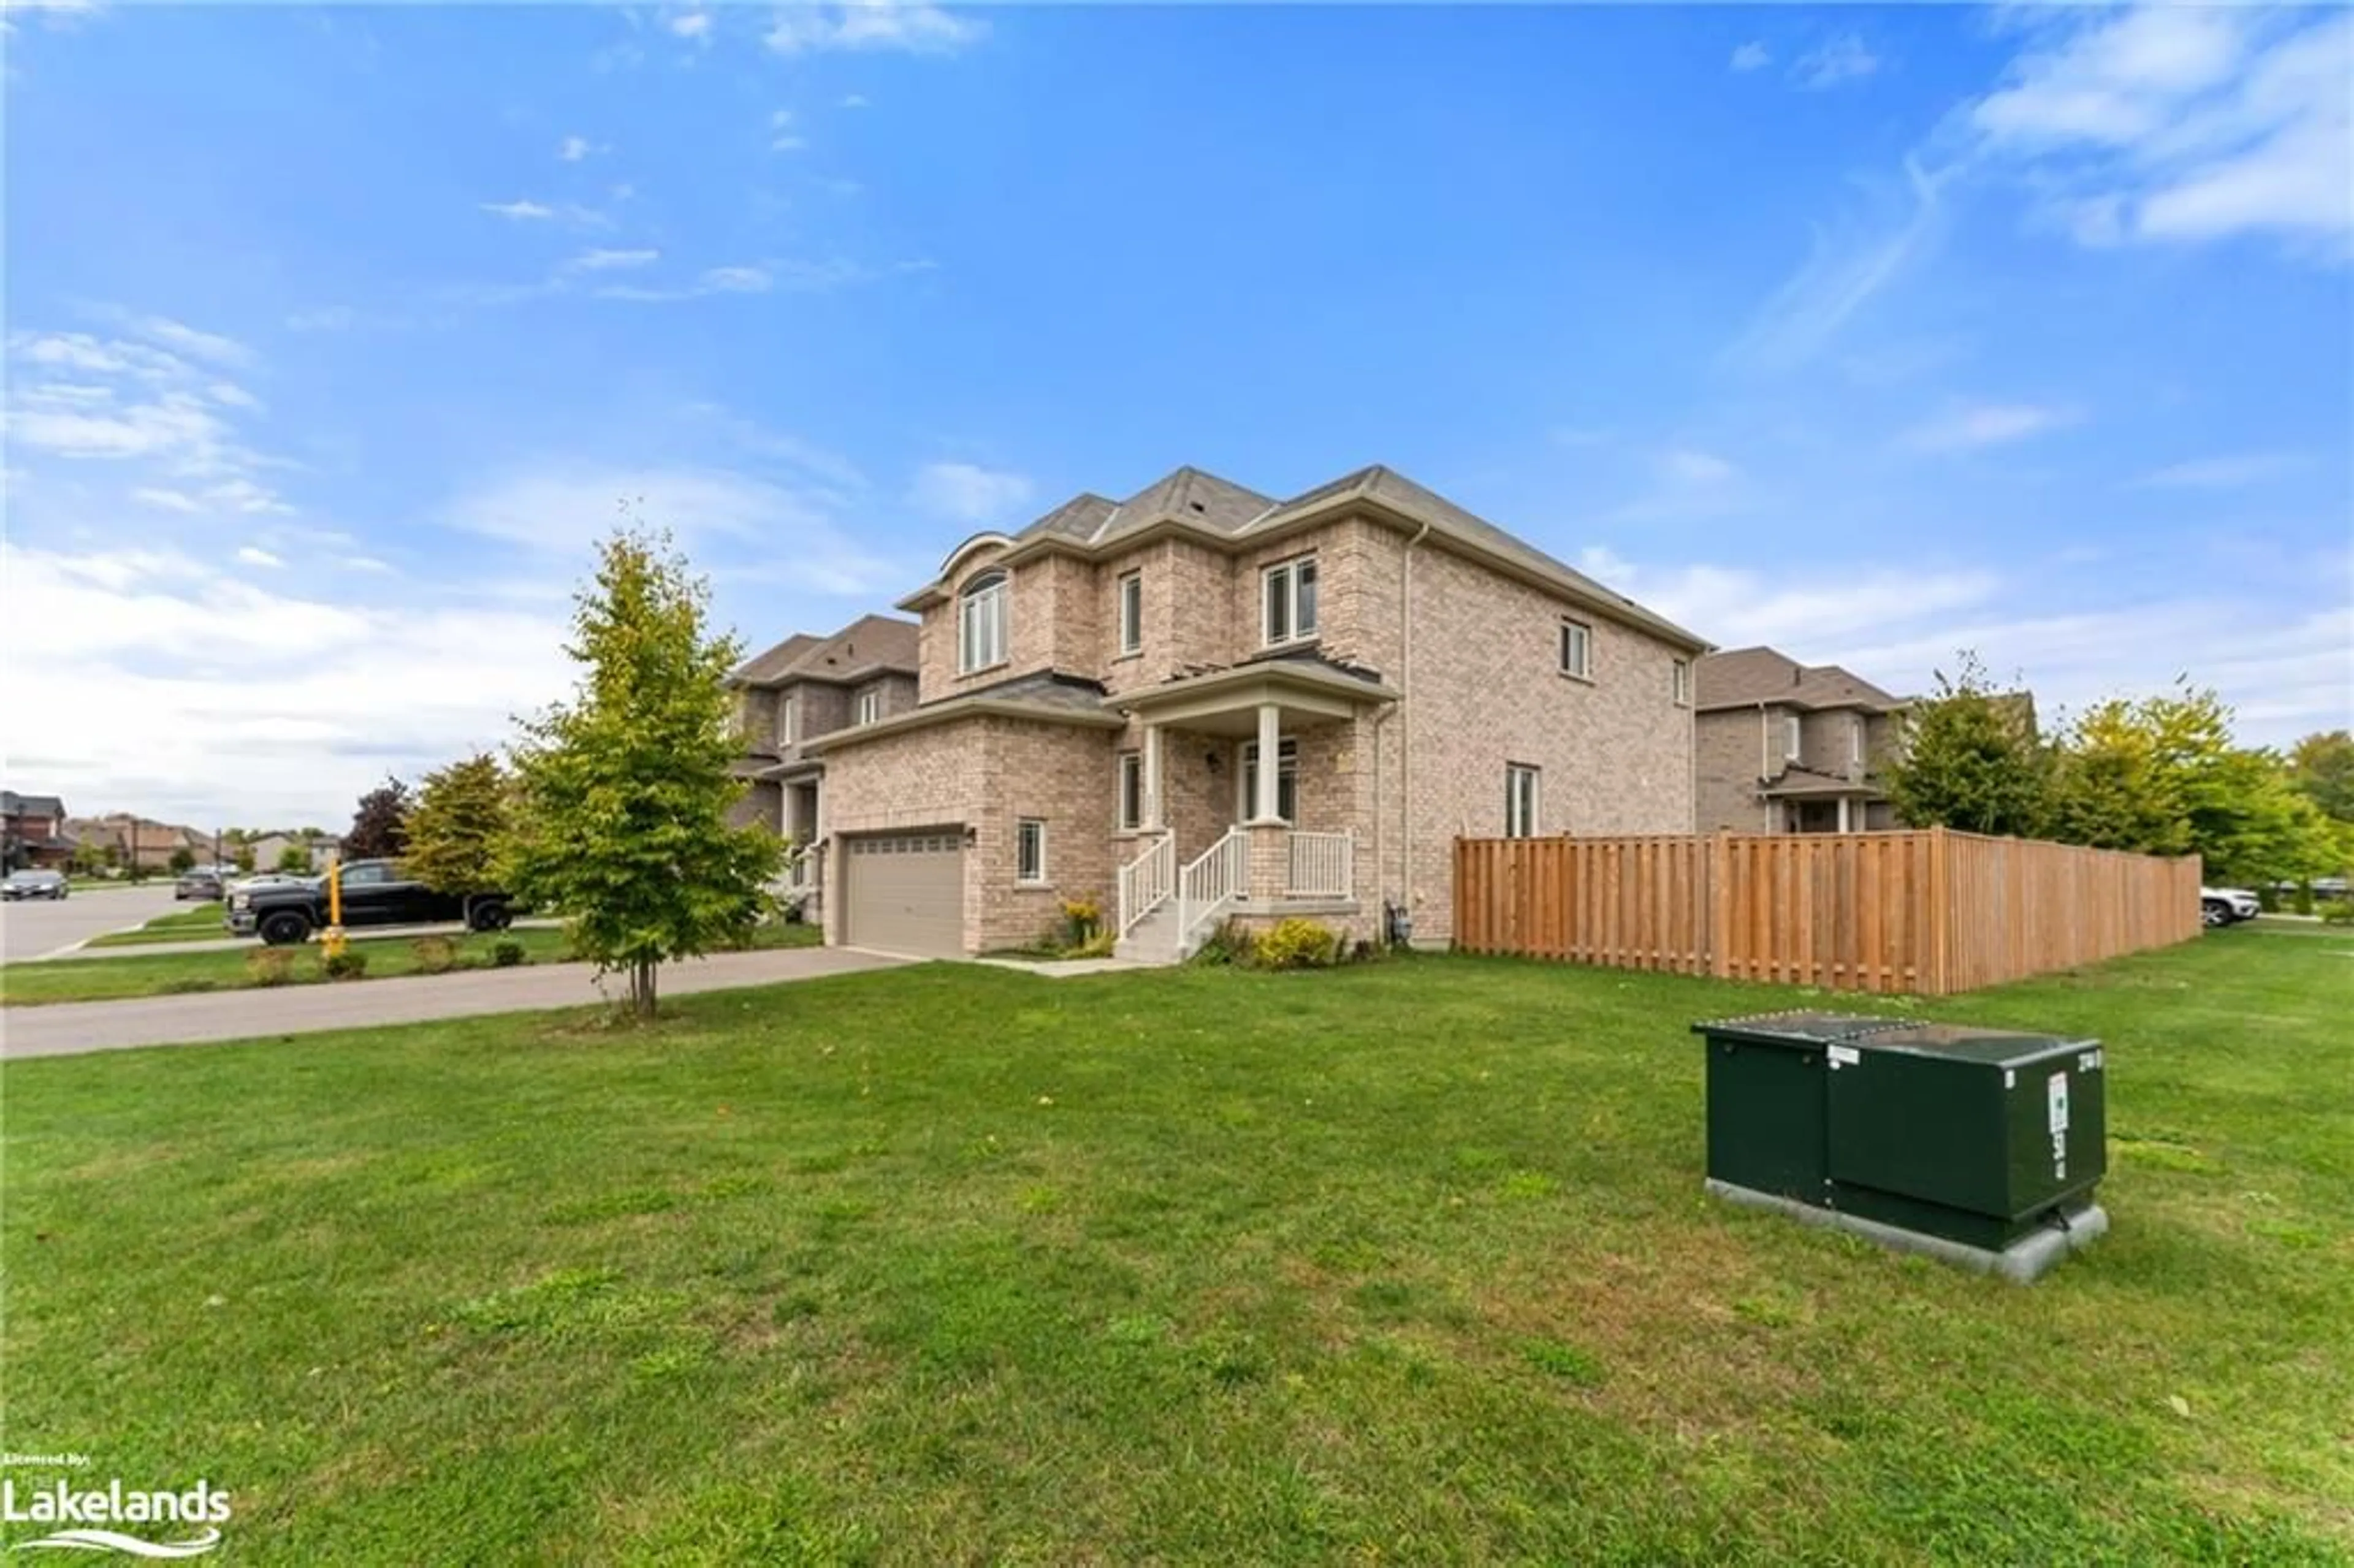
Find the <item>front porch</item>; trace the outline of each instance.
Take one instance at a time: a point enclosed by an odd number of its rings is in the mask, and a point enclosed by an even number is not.
[[[1140,848],[1119,866],[1113,915],[1120,956],[1167,962],[1188,957],[1226,918],[1263,924],[1288,916],[1313,917],[1354,936],[1369,936],[1377,925],[1377,901],[1360,884],[1359,840],[1366,823],[1371,758],[1361,754],[1358,721],[1394,696],[1374,681],[1325,664],[1288,661],[1214,673],[1116,699],[1140,726],[1140,745],[1120,763],[1119,821]]]

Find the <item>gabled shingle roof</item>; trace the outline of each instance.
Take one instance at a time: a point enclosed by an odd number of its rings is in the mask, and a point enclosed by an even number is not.
[[[1773,649],[1761,646],[1704,656],[1695,664],[1695,700],[1699,710],[1776,704],[1801,708],[1860,707],[1871,711],[1885,711],[1903,705],[1901,699],[1837,665],[1806,666]]]
[[[880,669],[914,673],[918,666],[917,625],[888,616],[868,615],[828,637],[797,634],[740,666],[731,678],[739,684],[772,687],[804,679],[842,680]]]
[[[1084,542],[1093,536],[1116,509],[1116,503],[1091,493],[1081,493],[1023,529],[1015,537],[1024,540],[1047,535]]]
[[[20,795],[11,790],[0,790],[0,814],[63,818],[66,814],[61,799],[53,796]]]
[[[1275,505],[1272,499],[1196,468],[1184,465],[1120,503],[1094,536],[1093,543],[1108,543],[1168,517],[1224,535],[1235,535]]]
[[[744,662],[733,673],[730,679],[739,684],[768,684],[795,660],[822,640],[812,634],[796,633]]]

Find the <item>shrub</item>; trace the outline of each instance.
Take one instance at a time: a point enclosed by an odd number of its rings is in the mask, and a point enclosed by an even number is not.
[[[444,974],[456,967],[457,958],[455,944],[448,938],[441,936],[425,936],[418,938],[411,944],[418,971],[427,974]]]
[[[496,941],[492,949],[492,960],[494,967],[515,967],[527,963],[528,956],[522,942],[511,938]]]
[[[348,949],[329,955],[322,960],[322,972],[331,980],[358,980],[365,978],[367,966],[367,955],[357,950]]]
[[[1114,956],[1117,945],[1117,936],[1109,932],[1096,930],[1085,939],[1070,949],[1067,956],[1074,959],[1099,959]]]
[[[1237,922],[1230,918],[1220,925],[1190,959],[1192,963],[1207,967],[1219,967],[1251,964],[1257,943],[1249,932]]]
[[[2326,923],[2335,925],[2354,925],[2354,899],[2333,899],[2322,911],[2320,918]]]
[[[1094,942],[1101,930],[1102,917],[1100,906],[1093,901],[1082,898],[1064,901],[1060,909],[1067,927],[1069,945],[1075,948],[1085,948]]]
[[[2310,884],[2301,884],[2295,889],[2292,898],[2292,907],[2294,912],[2301,916],[2312,916],[2315,912],[2315,893]]]
[[[286,948],[263,948],[249,952],[246,966],[249,980],[257,987],[273,987],[290,983],[292,979],[293,950]]]
[[[1339,946],[1338,934],[1317,922],[1301,918],[1286,918],[1257,939],[1257,960],[1261,967],[1278,969],[1324,968],[1334,964]]]

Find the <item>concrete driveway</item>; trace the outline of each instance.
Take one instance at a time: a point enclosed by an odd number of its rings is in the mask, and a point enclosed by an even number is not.
[[[199,1044],[573,1006],[602,1001],[588,964],[568,963],[273,989],[0,1009],[0,1060],[9,1061],[160,1044]],[[727,954],[663,967],[660,983],[664,996],[769,984],[895,966],[910,960],[849,948],[822,948]],[[624,983],[613,976],[608,982],[618,996]]]
[[[36,959],[105,933],[134,927],[175,907],[171,883],[167,880],[140,886],[75,891],[64,901],[28,900],[0,903],[0,963]]]

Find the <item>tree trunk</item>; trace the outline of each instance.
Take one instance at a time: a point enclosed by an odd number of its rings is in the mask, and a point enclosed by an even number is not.
[[[651,959],[641,959],[633,967],[631,989],[635,1015],[642,1020],[651,1019],[655,1015],[657,996],[656,988],[656,962]]]

